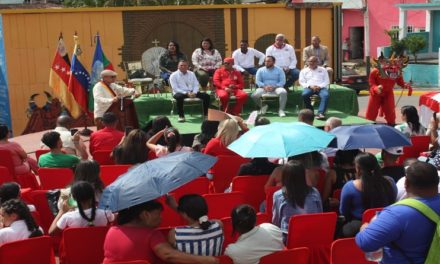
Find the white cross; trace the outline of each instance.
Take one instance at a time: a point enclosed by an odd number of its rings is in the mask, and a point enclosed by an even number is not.
[[[155,46],[156,48],[160,42],[161,41],[159,41],[156,39],[153,41],[152,42]]]

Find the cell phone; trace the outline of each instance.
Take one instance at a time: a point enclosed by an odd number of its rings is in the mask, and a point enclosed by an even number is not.
[[[129,131],[133,130],[133,127],[131,126],[126,126],[125,129],[125,134],[126,136],[131,132]]]
[[[78,131],[78,129],[71,129],[70,132],[71,132],[71,136],[74,136]]]

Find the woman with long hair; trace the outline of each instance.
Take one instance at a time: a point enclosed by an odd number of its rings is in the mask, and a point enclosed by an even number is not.
[[[175,41],[169,41],[168,45],[167,46],[167,51],[166,51],[161,55],[159,60],[160,76],[164,81],[168,82],[168,80],[171,74],[172,73],[176,71],[178,66],[179,61],[184,60],[186,61],[187,59],[186,55],[181,52],[179,44]]]
[[[222,58],[218,50],[214,48],[212,40],[208,38],[203,38],[200,43],[200,47],[195,50],[192,55],[192,63],[194,66],[194,71],[197,78],[200,84],[205,91],[207,86],[210,77],[212,78],[214,73],[216,69],[220,68],[222,62]]]
[[[426,130],[421,124],[419,120],[419,116],[416,107],[415,107],[411,105],[406,105],[401,108],[401,112],[403,124],[397,125],[394,127],[409,137],[414,136],[421,135],[425,135],[426,131]]]
[[[37,225],[31,214],[30,210],[24,202],[18,199],[13,199],[2,203],[0,210],[2,228],[0,230],[0,245],[3,244],[23,239],[41,236],[43,235],[41,228]]]
[[[283,166],[282,171],[282,189],[274,193],[273,200],[273,214],[272,223],[280,228],[283,233],[284,242],[286,242],[289,220],[291,216],[300,214],[321,213],[322,211],[322,205],[320,193],[313,187],[308,186],[306,180],[306,170],[301,162],[292,160]]]
[[[95,198],[95,191],[93,187],[89,182],[83,181],[78,181],[73,184],[71,188],[72,198],[63,201],[62,207],[49,228],[49,234],[54,234],[68,227],[104,226],[113,221],[114,217],[112,213],[96,208],[97,204]],[[76,208],[75,210],[71,211],[71,208]]]
[[[192,147],[194,151],[201,151],[205,148],[207,143],[213,138],[214,138],[217,132],[219,123],[218,121],[203,120],[201,127],[201,133],[194,136]]]
[[[126,137],[124,137],[120,144],[113,149],[113,155],[116,164],[133,164],[131,165],[142,163],[147,160],[148,150],[146,146],[147,138],[146,133],[139,129],[132,129]]]
[[[359,230],[363,213],[366,209],[385,207],[395,202],[397,190],[396,186],[392,178],[382,175],[381,169],[375,156],[370,153],[361,153],[356,156],[355,161],[356,179],[348,181],[342,188],[339,212],[345,217],[346,222],[343,227],[342,234],[345,237],[353,237]]]
[[[173,152],[177,151],[181,151],[188,152],[192,151],[192,148],[181,145],[181,137],[179,132],[176,128],[170,127],[162,130],[158,132],[152,137],[147,141],[146,145],[150,151],[154,151],[157,157],[161,157]],[[165,140],[166,146],[163,146],[157,143],[158,139],[163,136]]]
[[[207,144],[204,153],[214,156],[225,155],[237,155],[236,153],[228,149],[227,146],[237,139],[239,135],[240,129],[241,128],[243,132],[248,130],[246,125],[241,118],[237,117],[233,117],[236,119],[227,119],[220,122],[217,133],[215,138],[212,138]]]

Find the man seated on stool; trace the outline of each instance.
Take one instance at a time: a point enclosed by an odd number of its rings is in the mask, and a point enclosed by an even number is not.
[[[243,91],[244,82],[240,72],[233,68],[234,59],[225,57],[223,67],[217,70],[214,74],[213,80],[216,88],[216,93],[220,100],[221,104],[222,110],[229,113],[233,115],[240,115],[241,110],[243,106],[247,99],[247,93]],[[231,110],[228,104],[231,95],[236,97],[236,102]]]
[[[240,45],[240,49],[235,50],[232,55],[235,63],[234,68],[241,72],[244,76],[254,75],[255,77],[257,70],[254,61],[256,57],[259,60],[257,65],[262,66],[265,58],[265,54],[253,48],[248,48],[248,40],[241,40]]]
[[[286,105],[287,99],[287,93],[283,86],[285,85],[286,79],[285,75],[283,70],[275,65],[275,58],[272,56],[266,56],[265,61],[265,67],[259,68],[256,75],[256,83],[259,88],[252,94],[252,98],[256,104],[261,107],[261,114],[265,114],[265,110],[267,109],[267,106],[262,106],[260,101],[262,96],[265,94],[277,94],[279,97],[279,117],[285,117],[286,115],[284,111]]]
[[[313,44],[303,49],[303,55],[304,67],[308,66],[308,59],[312,56],[313,56],[317,57],[318,61],[318,66],[320,66],[324,67],[327,71],[329,76],[329,80],[332,80],[333,76],[333,69],[327,65],[329,65],[329,54],[327,46],[321,45],[320,44],[320,40],[319,36],[313,36],[311,41],[312,43]]]
[[[325,119],[325,112],[327,107],[329,92],[328,94],[329,79],[328,74],[325,68],[318,66],[318,60],[316,56],[311,56],[308,61],[309,67],[302,69],[300,73],[299,80],[300,85],[304,88],[302,95],[305,105],[305,107],[313,111],[313,107],[311,104],[311,96],[315,94],[319,95],[320,99],[320,103],[317,116],[316,114],[316,119]]]
[[[188,66],[189,66],[187,61],[181,60],[178,65],[178,70],[172,73],[169,80],[172,88],[173,96],[177,103],[177,109],[179,117],[177,122],[185,122],[185,119],[183,107],[184,99],[189,98],[200,98],[203,102],[203,106],[204,116],[206,117],[208,112],[208,108],[210,103],[210,97],[208,94],[199,92],[199,83],[194,73],[188,70]]]

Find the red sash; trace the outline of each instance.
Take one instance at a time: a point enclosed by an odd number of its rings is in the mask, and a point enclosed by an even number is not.
[[[115,97],[117,96],[116,94],[105,82],[101,81],[100,81],[102,85],[106,88],[106,90],[110,93]]]

